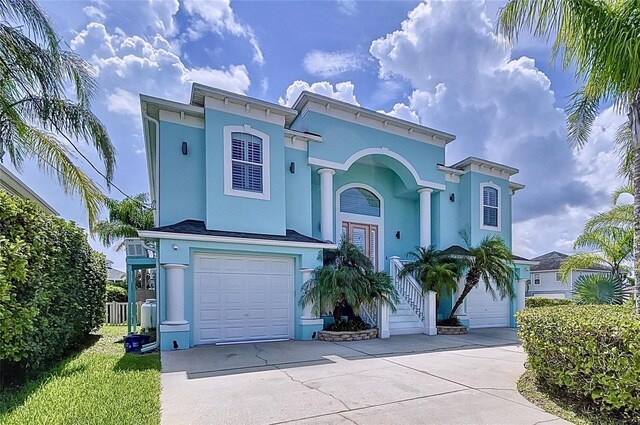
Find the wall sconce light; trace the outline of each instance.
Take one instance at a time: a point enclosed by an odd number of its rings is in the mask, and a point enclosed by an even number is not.
[[[289,168],[290,173],[293,174],[295,173],[295,162],[291,162]]]
[[[451,202],[455,202],[455,193],[451,193],[449,198]]]
[[[181,146],[181,150],[183,155],[187,155],[188,153],[188,145],[186,141],[183,141]]]
[[[172,247],[173,250],[178,250],[178,247],[175,243]]]
[[[396,238],[399,239],[401,238],[401,234],[400,231],[397,231],[395,235]]]

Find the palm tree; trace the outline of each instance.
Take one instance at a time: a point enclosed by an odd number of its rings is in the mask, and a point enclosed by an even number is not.
[[[467,246],[468,254],[460,260],[463,267],[467,269],[465,278],[466,282],[462,292],[453,307],[450,315],[451,319],[455,318],[455,313],[471,290],[478,285],[482,279],[486,289],[496,300],[498,295],[503,299],[508,296],[512,299],[515,295],[512,284],[515,266],[513,262],[512,253],[499,236],[487,236],[476,246],[471,246],[468,235],[464,234],[462,236]]]
[[[311,279],[303,284],[300,305],[313,305],[313,313],[320,316],[322,305],[330,305],[333,309],[333,315],[337,323],[341,320],[343,310],[348,306],[352,308],[355,316],[359,315],[361,304],[376,301],[388,304],[393,312],[396,304],[400,301],[397,291],[390,278],[385,272],[376,272],[369,258],[344,237],[337,249],[325,254],[321,253],[319,259],[323,260],[324,264],[313,271]]]
[[[457,279],[462,275],[461,262],[447,255],[442,251],[432,246],[428,248],[418,247],[407,255],[414,260],[405,264],[400,276],[409,274],[413,275],[422,286],[424,292],[433,291],[436,293],[436,312],[438,309],[440,298],[442,294],[449,294],[455,292],[457,288]]]
[[[573,299],[576,304],[607,304],[620,305],[624,303],[628,297],[625,291],[626,286],[618,277],[612,274],[604,275],[593,274],[580,276],[576,281],[573,291]]]
[[[553,39],[553,57],[562,56],[562,67],[575,69],[576,80],[584,83],[572,96],[567,109],[568,139],[580,147],[587,143],[593,123],[603,103],[612,102],[618,111],[626,113],[628,117],[629,145],[633,147],[628,159],[633,162],[632,172],[634,192],[634,267],[636,275],[640,275],[640,58],[640,21],[636,18],[640,5],[638,0],[621,1],[565,0],[511,0],[499,12],[498,29],[509,41],[516,41],[521,30],[527,31],[538,37]],[[640,280],[636,280],[636,309],[640,314]]]
[[[633,189],[631,185],[627,185],[617,189],[612,196],[612,209],[594,215],[585,223],[584,231],[589,232],[601,229],[616,228],[633,232],[633,212],[634,206],[627,204],[619,204],[619,199],[622,194],[633,194]]]
[[[87,158],[76,146],[77,140],[83,140],[92,145],[105,166],[105,176],[109,187],[115,165],[115,150],[102,123],[90,110],[90,101],[97,89],[91,66],[74,53],[61,48],[58,37],[48,18],[34,0],[0,0],[0,161],[5,153],[19,171],[25,159],[35,159],[41,169],[55,175],[66,193],[79,195],[87,211],[90,225],[95,223],[104,198],[100,189],[78,166],[74,161],[75,154]],[[66,93],[69,88],[73,89],[73,100],[67,98]]]
[[[105,203],[109,211],[108,220],[98,221],[93,228],[93,232],[105,246],[110,246],[118,240],[117,250],[122,249],[123,243],[122,239],[130,237],[138,237],[137,231],[151,229],[154,225],[153,211],[144,206],[148,201],[148,195],[144,192],[129,198],[121,200],[106,198]]]

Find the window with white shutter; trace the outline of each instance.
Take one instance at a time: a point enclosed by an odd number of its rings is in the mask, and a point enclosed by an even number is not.
[[[244,126],[230,126],[224,127],[224,168],[225,172],[224,191],[225,195],[239,196],[266,200],[270,199],[269,176],[269,136],[246,125]]]
[[[481,185],[482,200],[481,211],[481,228],[489,230],[500,230],[500,188],[492,183],[485,183]]]

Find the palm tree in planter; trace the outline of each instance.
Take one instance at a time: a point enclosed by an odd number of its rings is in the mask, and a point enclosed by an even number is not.
[[[340,324],[344,313],[351,310],[353,314],[348,314],[350,321],[360,323],[363,329],[367,328],[359,318],[361,303],[369,304],[376,301],[388,304],[393,311],[395,311],[395,304],[399,302],[398,294],[389,276],[384,272],[376,272],[369,258],[365,255],[353,244],[346,239],[343,239],[337,249],[319,254],[324,264],[313,271],[311,279],[303,284],[300,305],[313,305],[313,313],[319,316],[323,305],[331,306],[336,324]]]
[[[472,289],[476,287],[482,279],[485,285],[486,291],[490,292],[495,300],[499,294],[501,300],[508,296],[513,299],[515,293],[512,283],[514,275],[514,265],[511,252],[500,237],[496,235],[484,237],[478,246],[471,246],[468,234],[461,235],[467,246],[468,254],[460,259],[462,265],[467,271],[465,277],[466,282],[462,292],[453,307],[449,318],[453,320],[456,316],[455,313]]]
[[[441,295],[447,293],[447,294],[454,293],[457,288],[457,280],[462,274],[462,262],[448,255],[432,246],[428,248],[418,247],[407,255],[414,260],[405,264],[403,269],[400,274],[402,276],[409,274],[413,275],[418,282],[422,285],[423,292],[432,291],[436,292],[436,312],[438,309]]]

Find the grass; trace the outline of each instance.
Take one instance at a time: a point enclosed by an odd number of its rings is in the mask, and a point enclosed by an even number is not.
[[[578,425],[618,425],[622,424],[621,420],[612,418],[601,413],[592,406],[587,404],[583,401],[570,398],[565,394],[557,390],[555,390],[539,383],[532,371],[528,370],[520,377],[517,383],[518,391],[530,402],[536,405],[547,412]]]
[[[66,359],[38,378],[13,391],[0,392],[0,424],[138,424],[159,424],[160,398],[160,357],[158,353],[142,355],[125,354],[121,339],[126,333],[126,326],[104,326],[97,335],[93,335],[86,348]]]

